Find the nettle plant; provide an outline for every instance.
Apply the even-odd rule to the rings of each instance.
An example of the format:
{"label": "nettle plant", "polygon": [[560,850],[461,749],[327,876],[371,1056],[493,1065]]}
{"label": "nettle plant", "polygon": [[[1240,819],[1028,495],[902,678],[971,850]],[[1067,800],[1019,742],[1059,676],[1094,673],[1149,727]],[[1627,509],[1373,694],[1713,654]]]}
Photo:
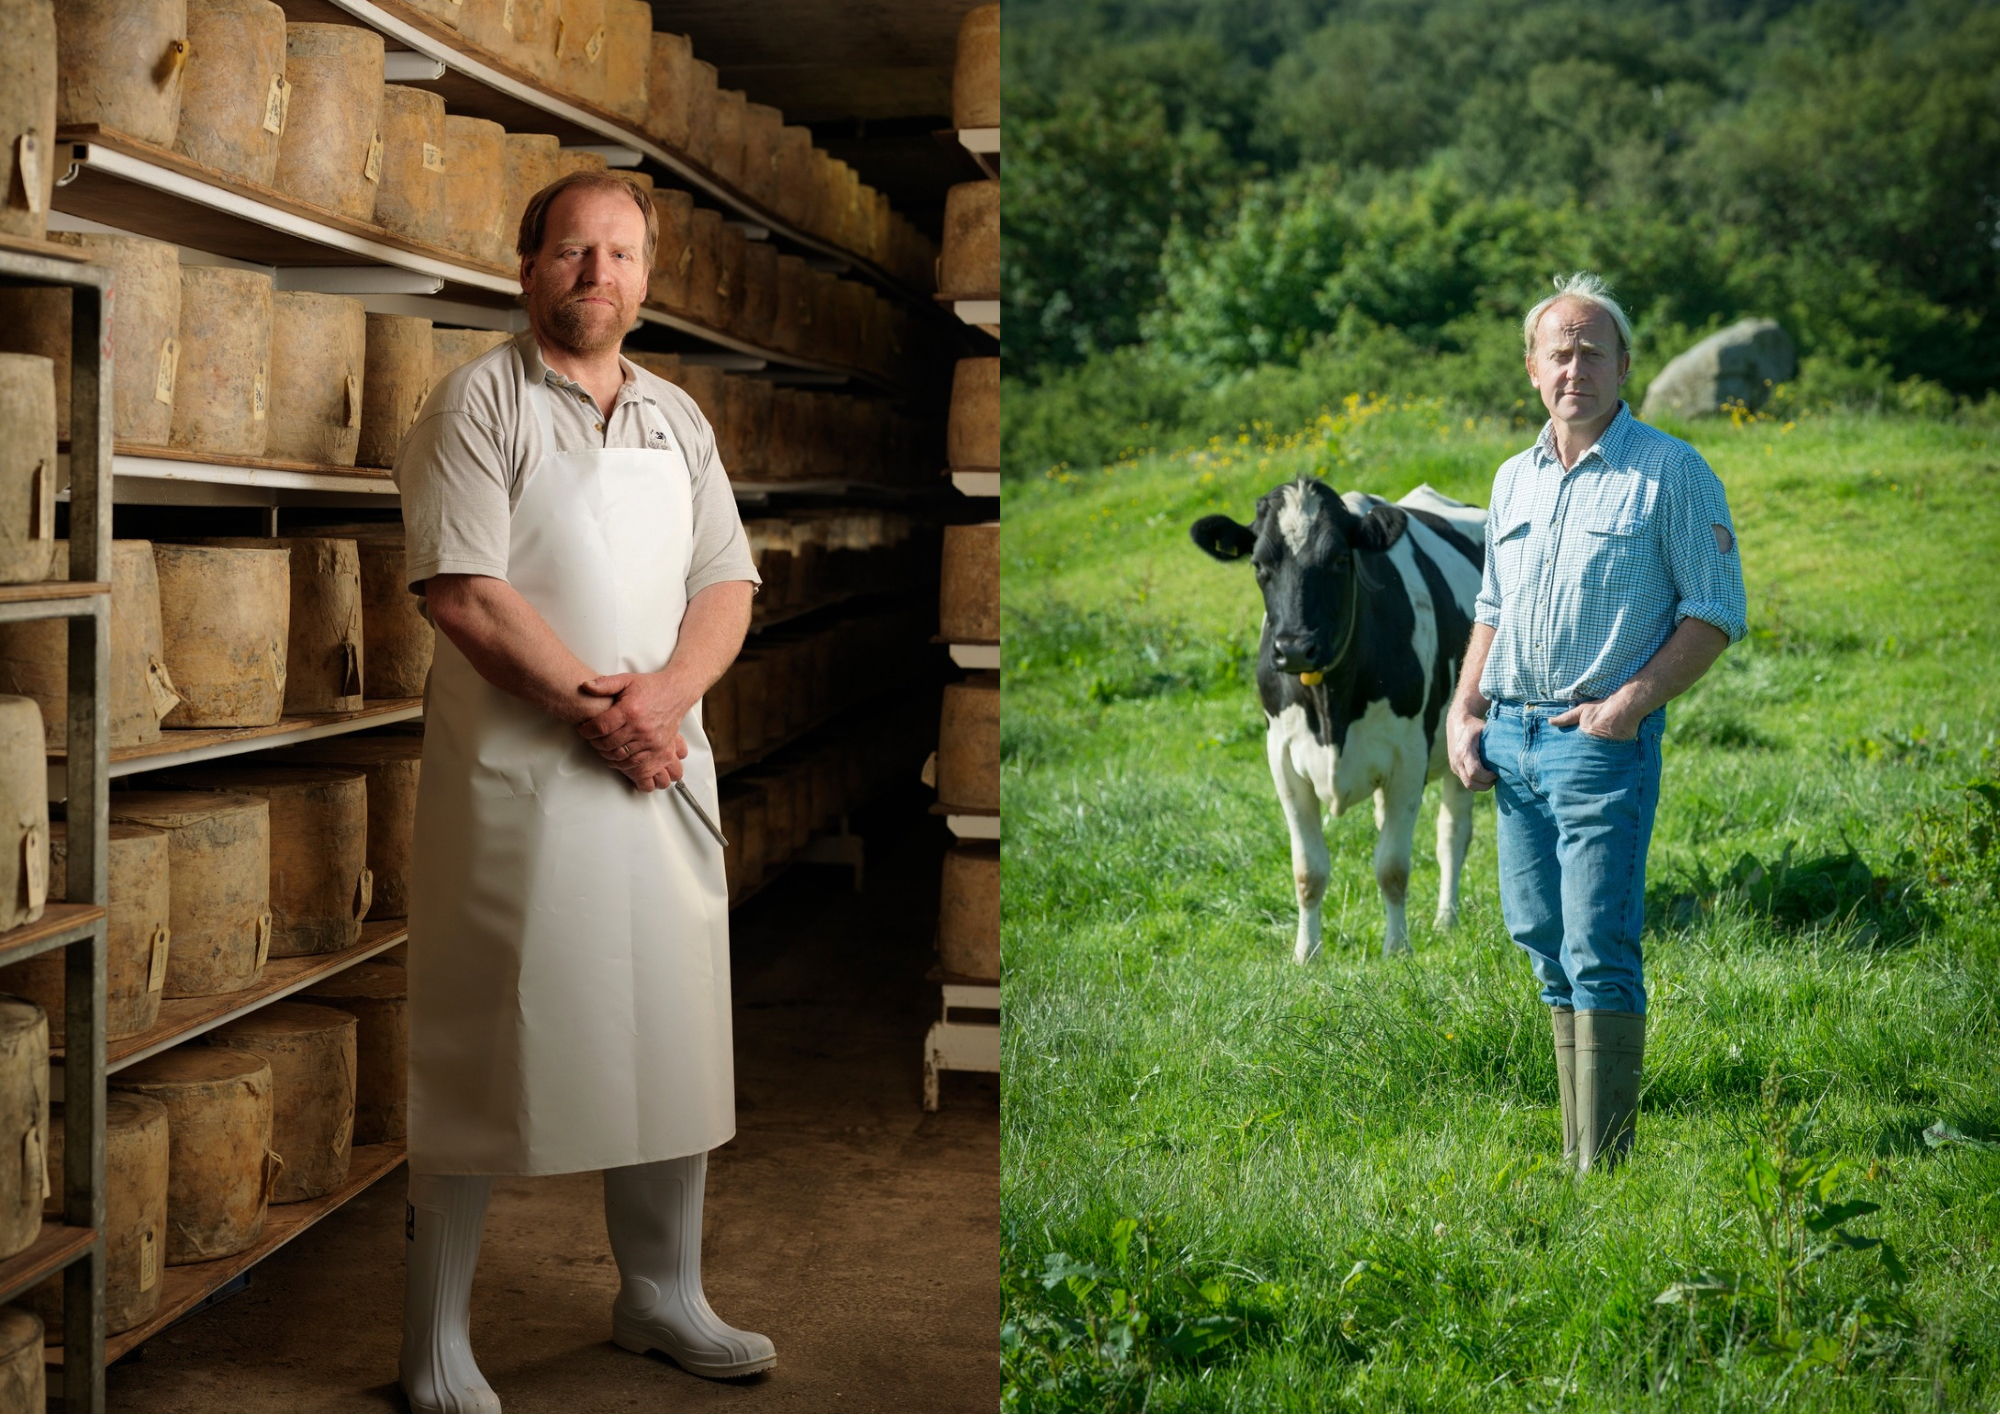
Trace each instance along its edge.
{"label": "nettle plant", "polygon": [[[1724,1348],[1787,1360],[1789,1371],[1816,1366],[1844,1376],[1856,1362],[1892,1345],[1912,1323],[1903,1295],[1909,1274],[1890,1242],[1856,1233],[1848,1226],[1880,1210],[1880,1204],[1841,1195],[1854,1170],[1850,1162],[1809,1146],[1810,1107],[1785,1101],[1783,1079],[1775,1063],[1764,1084],[1761,1129],[1750,1137],[1738,1171],[1745,1219],[1723,1263],[1668,1286],[1655,1301],[1687,1307],[1698,1347],[1712,1358],[1699,1318],[1705,1309],[1723,1307]],[[1868,1255],[1874,1262],[1851,1297],[1852,1282],[1835,1286],[1826,1267],[1841,1254]]]}

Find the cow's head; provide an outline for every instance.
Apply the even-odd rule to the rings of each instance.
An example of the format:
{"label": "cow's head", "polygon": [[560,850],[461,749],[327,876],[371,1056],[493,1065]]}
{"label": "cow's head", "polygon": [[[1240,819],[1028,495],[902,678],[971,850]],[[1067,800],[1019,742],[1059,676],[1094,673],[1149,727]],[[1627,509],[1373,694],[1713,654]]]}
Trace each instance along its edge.
{"label": "cow's head", "polygon": [[1401,515],[1355,515],[1332,488],[1318,480],[1303,478],[1278,487],[1258,500],[1254,522],[1248,527],[1220,514],[1201,518],[1190,530],[1195,544],[1220,561],[1250,560],[1263,596],[1276,667],[1283,673],[1305,673],[1329,668],[1342,654],[1353,633],[1362,587],[1356,555],[1389,548],[1404,527]]}

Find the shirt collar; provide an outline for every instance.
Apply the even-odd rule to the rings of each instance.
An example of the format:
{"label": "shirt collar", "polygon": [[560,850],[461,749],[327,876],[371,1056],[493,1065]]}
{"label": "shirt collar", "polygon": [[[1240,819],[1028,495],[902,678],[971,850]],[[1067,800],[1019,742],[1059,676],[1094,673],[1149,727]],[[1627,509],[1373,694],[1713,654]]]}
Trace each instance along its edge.
{"label": "shirt collar", "polygon": [[[1575,466],[1580,466],[1593,455],[1613,466],[1618,465],[1632,431],[1633,420],[1627,403],[1621,399],[1616,413],[1595,442],[1577,460]],[[1538,460],[1561,465],[1557,455],[1553,419],[1548,419],[1536,440],[1535,449]]]}
{"label": "shirt collar", "polygon": [[[516,336],[517,346],[521,352],[526,372],[531,383],[546,383],[563,390],[581,390],[581,385],[567,378],[548,366],[533,331],[528,329]],[[621,386],[613,407],[633,400],[654,401],[645,394],[639,381],[637,368],[621,354],[620,358]]]}

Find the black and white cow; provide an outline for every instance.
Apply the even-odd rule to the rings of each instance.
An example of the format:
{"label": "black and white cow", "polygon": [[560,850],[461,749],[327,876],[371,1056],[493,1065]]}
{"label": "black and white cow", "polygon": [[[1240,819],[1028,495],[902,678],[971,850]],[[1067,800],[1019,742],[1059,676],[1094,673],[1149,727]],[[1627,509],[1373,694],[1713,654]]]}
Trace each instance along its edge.
{"label": "black and white cow", "polygon": [[1322,944],[1321,906],[1331,870],[1322,821],[1373,795],[1378,836],[1373,869],[1386,909],[1385,954],[1409,950],[1405,906],[1415,826],[1427,779],[1442,778],[1437,848],[1442,874],[1437,923],[1447,928],[1456,922],[1460,877],[1471,833],[1471,794],[1449,770],[1444,719],[1458,679],[1481,575],[1484,513],[1421,486],[1396,503],[1354,491],[1343,497],[1321,481],[1303,477],[1262,496],[1250,527],[1221,515],[1205,516],[1191,528],[1195,543],[1220,561],[1251,560],[1265,604],[1256,682],[1267,720],[1267,757],[1289,828],[1300,913],[1295,958],[1305,964]]}

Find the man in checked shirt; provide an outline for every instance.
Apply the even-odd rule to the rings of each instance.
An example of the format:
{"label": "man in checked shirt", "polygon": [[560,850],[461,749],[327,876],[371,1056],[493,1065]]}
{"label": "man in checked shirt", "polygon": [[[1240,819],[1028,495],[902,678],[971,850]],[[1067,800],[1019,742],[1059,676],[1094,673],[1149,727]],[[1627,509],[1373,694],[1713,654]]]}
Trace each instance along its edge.
{"label": "man in checked shirt", "polygon": [[1500,466],[1487,515],[1484,578],[1448,731],[1451,768],[1471,790],[1496,790],[1500,894],[1509,934],[1527,952],[1551,1012],[1564,1126],[1565,1157],[1581,1171],[1612,1166],[1631,1148],[1638,1100],[1646,1010],[1641,944],[1645,863],[1660,784],[1664,704],[1689,688],[1746,629],[1745,595],[1735,535],[1721,482],[1692,446],[1637,421],[1619,394],[1630,367],[1631,326],[1599,277],[1583,272],[1563,280],[1523,321],[1527,371],[1550,416],[1535,444]]}

